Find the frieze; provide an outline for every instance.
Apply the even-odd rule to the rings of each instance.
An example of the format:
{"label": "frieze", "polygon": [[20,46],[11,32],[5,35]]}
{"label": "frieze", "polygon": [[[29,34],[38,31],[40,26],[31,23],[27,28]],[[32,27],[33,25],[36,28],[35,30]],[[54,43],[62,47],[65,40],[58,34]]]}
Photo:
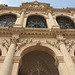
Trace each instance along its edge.
{"label": "frieze", "polygon": [[75,36],[75,30],[73,28],[72,30],[66,29],[68,30],[64,29],[57,29],[53,28],[55,29],[51,28],[53,29],[43,28],[44,29],[40,28],[41,29],[37,28],[32,29],[34,28],[18,28],[14,27],[16,28],[0,28],[0,36],[10,36],[11,38],[12,34],[16,34],[15,33],[19,35],[21,37],[26,37],[30,36],[34,37],[38,36],[36,37],[43,37],[41,38],[46,37],[55,37],[56,35],[60,35],[60,34],[67,38],[67,37],[72,38],[74,38]]}
{"label": "frieze", "polygon": [[4,39],[1,41],[1,45],[6,48],[7,52],[11,44],[16,44],[16,46],[19,41],[19,37],[18,39],[17,36],[13,36],[10,38],[8,39],[10,40]]}
{"label": "frieze", "polygon": [[20,50],[20,48],[28,44],[35,43],[37,44],[35,45],[41,45],[41,41],[39,40],[33,41],[33,39],[31,38],[29,39],[25,39],[17,43],[16,50],[16,51]]}

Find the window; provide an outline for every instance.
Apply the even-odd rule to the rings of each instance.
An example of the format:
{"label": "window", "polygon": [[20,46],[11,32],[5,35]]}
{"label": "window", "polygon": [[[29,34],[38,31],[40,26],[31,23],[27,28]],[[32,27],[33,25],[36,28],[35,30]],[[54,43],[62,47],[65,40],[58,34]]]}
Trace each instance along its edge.
{"label": "window", "polygon": [[8,15],[4,15],[0,16],[0,27],[13,27],[13,25],[14,25],[17,18],[16,15],[10,15],[12,14]]}
{"label": "window", "polygon": [[31,16],[28,17],[26,27],[29,28],[47,28],[46,21],[43,17],[35,15]]}
{"label": "window", "polygon": [[60,26],[61,29],[75,29],[75,27],[74,22],[70,19],[69,18],[60,16],[61,17],[58,17],[56,18],[57,22]]}

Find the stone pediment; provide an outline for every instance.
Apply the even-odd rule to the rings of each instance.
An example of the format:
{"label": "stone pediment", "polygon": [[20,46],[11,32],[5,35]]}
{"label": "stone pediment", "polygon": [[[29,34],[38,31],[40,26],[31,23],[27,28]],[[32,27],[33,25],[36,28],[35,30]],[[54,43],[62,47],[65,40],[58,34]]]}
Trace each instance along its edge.
{"label": "stone pediment", "polygon": [[50,4],[42,3],[35,1],[33,2],[28,2],[30,3],[26,2],[28,3],[21,3],[23,4],[19,7],[30,9],[45,9],[50,7]]}

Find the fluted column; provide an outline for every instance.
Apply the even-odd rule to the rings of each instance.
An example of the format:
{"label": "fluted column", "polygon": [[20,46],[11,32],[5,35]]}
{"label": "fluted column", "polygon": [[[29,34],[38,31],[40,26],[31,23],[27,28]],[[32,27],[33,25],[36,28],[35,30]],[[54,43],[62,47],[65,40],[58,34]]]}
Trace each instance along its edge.
{"label": "fluted column", "polygon": [[7,56],[5,58],[2,69],[0,73],[0,75],[11,75],[12,68],[13,64],[13,59],[15,51],[16,45],[16,39],[14,38],[11,39],[11,44],[8,50]]}
{"label": "fluted column", "polygon": [[70,54],[69,54],[64,42],[65,38],[64,40],[63,36],[58,35],[57,38],[59,45],[61,51],[63,55],[64,61],[67,67],[69,74],[70,75],[75,75],[75,66],[71,57]]}

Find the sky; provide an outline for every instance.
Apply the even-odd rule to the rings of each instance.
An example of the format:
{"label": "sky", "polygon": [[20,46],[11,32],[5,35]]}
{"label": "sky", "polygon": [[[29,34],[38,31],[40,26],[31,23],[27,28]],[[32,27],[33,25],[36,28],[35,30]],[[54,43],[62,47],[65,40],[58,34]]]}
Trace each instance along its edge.
{"label": "sky", "polygon": [[[71,8],[75,8],[75,0],[37,0],[36,1],[44,3],[49,3],[51,7],[52,6],[54,8],[67,8],[67,7]],[[36,0],[4,0],[0,0],[0,4],[7,4],[9,6],[15,7],[19,7],[22,3],[29,2],[34,2]]]}

